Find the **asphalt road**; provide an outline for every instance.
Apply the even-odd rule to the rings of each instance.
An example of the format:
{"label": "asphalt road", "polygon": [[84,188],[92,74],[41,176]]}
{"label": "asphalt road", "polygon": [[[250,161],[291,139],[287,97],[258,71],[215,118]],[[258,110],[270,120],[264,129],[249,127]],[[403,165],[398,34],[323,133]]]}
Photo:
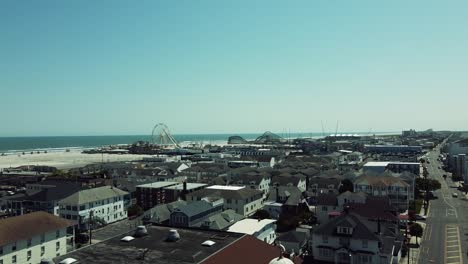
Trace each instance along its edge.
{"label": "asphalt road", "polygon": [[[421,264],[429,263],[452,264],[458,264],[467,263],[468,231],[468,201],[462,199],[463,193],[457,190],[453,181],[448,176],[446,181],[441,175],[448,174],[438,167],[443,165],[437,161],[440,150],[438,147],[426,155],[426,160],[431,161],[427,165],[430,178],[439,180],[441,183],[441,189],[435,192],[438,199],[431,200],[427,214],[426,227],[420,248],[418,262]],[[458,193],[458,198],[452,197],[452,193]]]}

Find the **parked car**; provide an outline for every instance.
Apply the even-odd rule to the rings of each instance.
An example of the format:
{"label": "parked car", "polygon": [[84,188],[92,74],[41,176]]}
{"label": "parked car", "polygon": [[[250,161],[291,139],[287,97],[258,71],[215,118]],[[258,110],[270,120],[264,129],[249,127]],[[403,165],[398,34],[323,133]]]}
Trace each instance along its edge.
{"label": "parked car", "polygon": [[458,197],[458,193],[454,193],[453,192],[452,197],[457,198]]}

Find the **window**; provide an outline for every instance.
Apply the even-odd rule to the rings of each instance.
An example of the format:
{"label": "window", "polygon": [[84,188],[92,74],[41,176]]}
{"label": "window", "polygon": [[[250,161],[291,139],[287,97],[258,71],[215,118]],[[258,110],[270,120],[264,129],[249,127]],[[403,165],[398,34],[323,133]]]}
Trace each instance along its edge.
{"label": "window", "polygon": [[12,255],[12,263],[17,263],[17,258],[15,254],[13,257]]}
{"label": "window", "polygon": [[0,255],[3,255],[3,248],[4,247],[0,246]]}
{"label": "window", "polygon": [[362,248],[368,248],[368,241],[366,240],[362,240]]}
{"label": "window", "polygon": [[41,241],[40,239],[41,243],[43,243],[45,242],[45,234],[41,234]]}
{"label": "window", "polygon": [[27,247],[30,247],[32,243],[32,241],[33,240],[29,239],[27,241]]}
{"label": "window", "polygon": [[360,255],[359,258],[359,263],[365,264],[367,263],[371,263],[372,261],[372,256],[368,255]]}
{"label": "window", "polygon": [[42,257],[45,253],[45,246],[41,246],[41,255]]}
{"label": "window", "polygon": [[327,244],[328,244],[328,237],[326,236],[322,236],[322,243]]}
{"label": "window", "polygon": [[332,251],[330,249],[320,248],[319,249],[319,256],[326,257],[330,258],[331,257],[333,256]]}
{"label": "window", "polygon": [[85,205],[81,205],[79,208],[80,211],[82,211],[86,209],[86,206]]}
{"label": "window", "polygon": [[60,236],[60,230],[57,230],[56,233],[56,238],[59,238]]}
{"label": "window", "polygon": [[30,249],[28,252],[27,250],[27,261],[30,261],[31,259],[31,254],[32,256],[31,251]]}
{"label": "window", "polygon": [[325,212],[328,210],[327,206],[322,206],[322,211],[326,211]]}
{"label": "window", "polygon": [[1,258],[0,260],[0,264],[3,264],[3,260]]}
{"label": "window", "polygon": [[15,241],[12,245],[12,251],[16,251],[17,246]]}
{"label": "window", "polygon": [[57,252],[60,248],[60,243],[58,240],[56,243],[56,250]]}

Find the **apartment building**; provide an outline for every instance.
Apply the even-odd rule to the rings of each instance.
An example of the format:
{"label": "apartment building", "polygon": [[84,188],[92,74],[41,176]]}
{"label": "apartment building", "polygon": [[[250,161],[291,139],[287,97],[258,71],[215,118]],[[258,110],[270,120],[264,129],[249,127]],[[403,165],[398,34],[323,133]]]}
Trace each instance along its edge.
{"label": "apartment building", "polygon": [[107,224],[115,222],[127,218],[127,212],[124,202],[128,193],[112,186],[103,186],[103,187],[81,190],[59,201],[59,215],[64,218],[71,220],[77,225],[79,229],[88,229],[89,227],[90,217]]}
{"label": "apartment building", "polygon": [[58,256],[66,255],[67,251],[66,239],[67,233],[67,228],[73,225],[73,223],[57,216],[44,212],[34,212],[32,213],[0,220],[0,264],[39,264],[42,259],[52,259]]}

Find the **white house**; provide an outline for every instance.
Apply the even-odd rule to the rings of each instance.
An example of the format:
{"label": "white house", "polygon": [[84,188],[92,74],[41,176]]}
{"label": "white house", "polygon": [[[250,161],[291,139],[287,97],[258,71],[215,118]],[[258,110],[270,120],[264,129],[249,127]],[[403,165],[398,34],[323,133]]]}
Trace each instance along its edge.
{"label": "white house", "polygon": [[215,197],[224,199],[224,210],[231,209],[235,211],[235,212],[244,216],[249,216],[253,214],[258,210],[263,208],[263,192],[261,191],[250,188],[243,186],[228,186],[214,185],[201,190],[200,190],[187,194],[187,201],[195,201],[200,200],[206,197]]}
{"label": "white house", "polygon": [[124,198],[128,193],[112,186],[104,186],[101,187],[83,190],[79,191],[59,201],[59,213],[61,217],[72,220],[81,229],[87,229],[89,221],[91,215],[95,218],[99,219],[107,224],[112,223],[127,218],[127,211],[124,205]]}
{"label": "white house", "polygon": [[36,264],[40,263],[42,259],[52,259],[58,256],[67,254],[67,227],[72,226],[73,223],[57,216],[44,212],[35,212],[18,216],[0,220],[0,264]]}
{"label": "white house", "polygon": [[267,243],[271,244],[275,241],[276,237],[276,232],[275,234],[276,226],[276,220],[270,219],[256,220],[258,219],[244,219],[239,221],[233,225],[229,227],[228,232],[241,233],[251,235]]}

